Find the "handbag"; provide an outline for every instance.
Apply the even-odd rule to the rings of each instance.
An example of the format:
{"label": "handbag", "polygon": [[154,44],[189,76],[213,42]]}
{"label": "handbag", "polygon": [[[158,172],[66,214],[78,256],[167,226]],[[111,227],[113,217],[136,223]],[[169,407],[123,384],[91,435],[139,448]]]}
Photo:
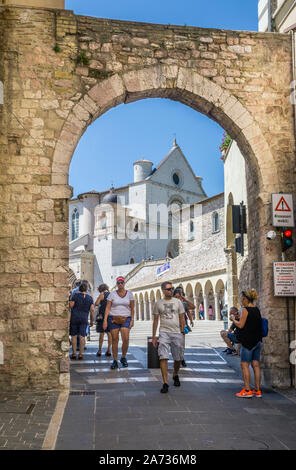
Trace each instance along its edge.
{"label": "handbag", "polygon": [[127,317],[121,316],[117,316],[117,315],[112,317],[112,323],[114,323],[118,325],[121,325],[125,323],[127,319]]}

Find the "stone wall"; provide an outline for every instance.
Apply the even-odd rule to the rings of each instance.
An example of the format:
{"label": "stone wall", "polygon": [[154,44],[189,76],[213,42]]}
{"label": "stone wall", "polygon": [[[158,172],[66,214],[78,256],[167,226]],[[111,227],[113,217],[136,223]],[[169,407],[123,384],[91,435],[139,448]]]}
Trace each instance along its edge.
{"label": "stone wall", "polygon": [[202,112],[219,123],[236,140],[248,166],[248,203],[251,208],[249,237],[250,283],[260,291],[260,304],[270,321],[271,332],[266,344],[265,364],[273,384],[288,384],[288,351],[286,346],[279,348],[279,333],[286,340],[285,305],[284,300],[273,298],[272,275],[272,261],[280,259],[280,248],[274,244],[267,244],[265,235],[270,226],[270,193],[279,191],[294,192],[294,138],[292,106],[290,102],[291,62],[291,39],[284,35],[219,30],[125,22],[76,16],[70,11],[0,6],[0,78],[4,86],[4,104],[0,106],[0,144],[1,174],[0,179],[1,221],[0,233],[2,301],[0,311],[0,340],[4,345],[4,365],[0,365],[0,389],[67,387],[69,383],[68,368],[68,218],[67,203],[72,193],[68,183],[68,169],[75,147],[87,126],[109,109],[119,104],[149,97],[171,98]]}
{"label": "stone wall", "polygon": [[45,8],[60,9],[64,9],[65,7],[65,0],[1,0],[0,5],[15,5],[27,7]]}

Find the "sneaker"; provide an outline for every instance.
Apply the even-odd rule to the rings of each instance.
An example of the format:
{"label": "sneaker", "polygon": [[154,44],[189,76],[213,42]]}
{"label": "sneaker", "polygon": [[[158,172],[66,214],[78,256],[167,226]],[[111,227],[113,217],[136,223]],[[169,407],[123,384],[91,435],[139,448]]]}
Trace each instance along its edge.
{"label": "sneaker", "polygon": [[187,365],[185,361],[186,360],[182,360],[182,364],[181,362],[182,367],[187,367]]}
{"label": "sneaker", "polygon": [[223,353],[227,353],[229,349],[230,348],[226,348],[226,349],[221,352]]}
{"label": "sneaker", "polygon": [[177,375],[173,377],[174,382],[174,386],[179,387],[180,387],[181,384],[179,379],[178,375]]}
{"label": "sneaker", "polygon": [[111,352],[108,352],[108,350],[105,354],[105,356],[110,357],[111,356]]}
{"label": "sneaker", "polygon": [[236,351],[229,348],[228,349],[228,350],[226,354],[228,355],[232,355],[236,354]]}
{"label": "sneaker", "polygon": [[110,369],[115,370],[113,369],[118,369],[119,365],[118,367],[118,363],[117,360],[113,360],[113,362],[110,368]]}
{"label": "sneaker", "polygon": [[128,368],[128,364],[127,361],[125,357],[122,357],[120,360],[120,361],[122,365],[122,367],[126,368],[127,366]]}
{"label": "sneaker", "polygon": [[240,398],[252,398],[253,396],[253,394],[251,390],[247,391],[244,389],[242,389],[241,392],[240,392],[235,395]]}
{"label": "sneaker", "polygon": [[162,393],[168,393],[169,385],[165,383],[164,382],[162,389],[159,391]]}
{"label": "sneaker", "polygon": [[259,390],[256,391],[254,388],[252,391],[253,396],[257,398],[262,398],[262,392]]}
{"label": "sneaker", "polygon": [[98,351],[96,354],[97,357],[100,357],[101,356],[101,352]]}

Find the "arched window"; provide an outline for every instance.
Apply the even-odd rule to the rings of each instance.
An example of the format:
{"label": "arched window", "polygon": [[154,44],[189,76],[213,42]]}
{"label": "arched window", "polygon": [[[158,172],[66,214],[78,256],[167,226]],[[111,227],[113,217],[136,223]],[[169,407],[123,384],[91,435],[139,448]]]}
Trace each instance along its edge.
{"label": "arched window", "polygon": [[214,212],[212,216],[212,232],[215,233],[220,231],[220,218],[218,213],[216,212]]}
{"label": "arched window", "polygon": [[72,241],[78,238],[79,236],[79,213],[77,209],[75,208],[72,214],[72,237],[71,239]]}
{"label": "arched window", "polygon": [[102,224],[102,229],[106,229],[107,225],[107,217],[105,216],[103,216],[101,220]]}

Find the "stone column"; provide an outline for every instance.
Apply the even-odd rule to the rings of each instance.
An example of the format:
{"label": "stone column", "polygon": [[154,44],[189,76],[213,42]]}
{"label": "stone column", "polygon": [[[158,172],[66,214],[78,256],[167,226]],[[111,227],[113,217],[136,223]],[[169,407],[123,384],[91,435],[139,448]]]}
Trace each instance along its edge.
{"label": "stone column", "polygon": [[149,300],[147,304],[146,320],[150,320],[151,319],[152,305],[152,304]]}
{"label": "stone column", "polygon": [[205,320],[209,320],[208,315],[208,297],[205,295],[204,294],[203,300],[204,308],[204,312]]}
{"label": "stone column", "polygon": [[145,321],[147,319],[148,311],[148,304],[144,299],[143,310],[143,320]]}
{"label": "stone column", "polygon": [[226,254],[227,268],[227,283],[228,305],[228,312],[230,307],[238,305],[238,286],[237,267],[237,263],[236,254],[232,246],[225,249],[224,250]]}
{"label": "stone column", "polygon": [[139,320],[139,302],[135,300],[135,321]]}
{"label": "stone column", "polygon": [[199,314],[199,306],[200,304],[199,299],[196,295],[196,297],[194,297],[194,299],[196,307],[195,312],[195,316],[196,320],[199,320],[200,319]]}
{"label": "stone column", "polygon": [[220,313],[219,304],[218,299],[219,301],[219,296],[216,292],[214,295],[215,303],[215,320],[220,320]]}

